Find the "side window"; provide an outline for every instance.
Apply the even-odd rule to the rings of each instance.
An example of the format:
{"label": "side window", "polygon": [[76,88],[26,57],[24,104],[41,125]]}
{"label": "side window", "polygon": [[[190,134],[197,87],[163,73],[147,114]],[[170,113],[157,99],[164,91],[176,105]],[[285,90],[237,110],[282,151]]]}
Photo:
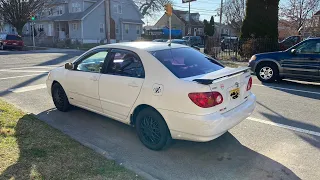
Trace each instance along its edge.
{"label": "side window", "polygon": [[96,52],[86,57],[77,65],[76,70],[85,72],[100,73],[102,69],[105,59],[108,53],[106,49],[105,51]]}
{"label": "side window", "polygon": [[145,74],[144,73],[144,69],[139,57],[136,54],[129,51],[121,50],[113,50],[112,52],[111,61],[109,62],[108,69],[107,73],[110,74],[124,76],[140,78],[144,78]]}
{"label": "side window", "polygon": [[309,41],[305,42],[297,47],[296,50],[298,54],[319,54],[320,52],[320,41],[315,41],[316,40],[312,41]]}

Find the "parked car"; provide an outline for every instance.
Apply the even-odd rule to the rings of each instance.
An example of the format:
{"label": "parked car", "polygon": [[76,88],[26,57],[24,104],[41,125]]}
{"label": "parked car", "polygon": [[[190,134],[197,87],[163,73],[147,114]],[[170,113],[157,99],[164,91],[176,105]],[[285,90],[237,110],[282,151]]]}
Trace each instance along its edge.
{"label": "parked car", "polygon": [[130,42],[99,46],[86,52],[71,63],[67,63],[62,67],[50,71],[46,82],[48,90],[57,109],[66,112],[72,104],[111,118],[135,127],[139,138],[144,145],[153,150],[160,150],[169,144],[172,139],[179,139],[203,142],[212,140],[220,136],[249,116],[255,108],[255,95],[251,93],[252,81],[248,67],[235,69],[225,67],[215,60],[190,47],[173,43],[170,47],[165,43],[143,42]]}
{"label": "parked car", "polygon": [[154,42],[167,42],[167,39],[156,39],[154,40],[152,41]]}
{"label": "parked car", "polygon": [[201,37],[199,36],[185,36],[181,39],[186,41],[187,45],[192,46],[196,46],[203,45],[204,43]]}
{"label": "parked car", "polygon": [[0,50],[9,49],[13,49],[22,50],[24,45],[24,43],[21,37],[22,36],[11,34],[0,34]]}
{"label": "parked car", "polygon": [[279,80],[283,78],[298,79],[303,79],[307,80],[316,81],[320,79],[320,38],[312,38],[304,41],[284,51],[267,53],[257,54],[251,57],[249,64],[253,72],[255,72],[259,80],[263,82],[273,82]]}
{"label": "parked car", "polygon": [[222,51],[229,50],[236,51],[237,49],[238,43],[238,39],[239,41],[238,37],[224,37],[224,38],[221,42],[221,49]]}
{"label": "parked car", "polygon": [[297,44],[302,41],[302,37],[300,36],[290,36],[288,37],[282,41],[279,42],[279,50],[281,50],[282,51],[287,49]]}
{"label": "parked car", "polygon": [[[173,39],[172,38],[171,43],[181,44],[184,45],[187,45],[187,42],[185,40],[179,39]],[[166,42],[168,43],[171,41],[169,40]]]}

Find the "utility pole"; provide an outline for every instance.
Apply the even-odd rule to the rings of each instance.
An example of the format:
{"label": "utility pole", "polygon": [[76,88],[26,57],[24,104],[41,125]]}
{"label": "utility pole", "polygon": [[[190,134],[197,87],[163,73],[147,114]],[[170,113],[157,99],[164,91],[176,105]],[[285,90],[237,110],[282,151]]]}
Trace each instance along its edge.
{"label": "utility pole", "polygon": [[222,21],[223,7],[223,0],[221,0],[220,14],[220,23],[219,34],[220,32],[219,36],[221,39],[222,29]]}
{"label": "utility pole", "polygon": [[191,15],[190,8],[191,10],[190,3],[189,1],[189,10],[188,14],[189,18],[188,25],[188,35],[191,35]]}
{"label": "utility pole", "polygon": [[32,35],[33,43],[33,47],[35,47],[35,43],[34,32],[35,26],[34,28],[35,24],[36,23],[32,22]]}
{"label": "utility pole", "polygon": [[110,21],[110,0],[105,0],[105,6],[106,12],[105,10],[106,16],[105,14],[106,23],[105,21],[106,25],[106,29],[105,27],[106,31],[106,34],[107,44],[111,43],[110,40],[110,33],[111,35],[110,30],[111,30],[110,25],[111,24]]}

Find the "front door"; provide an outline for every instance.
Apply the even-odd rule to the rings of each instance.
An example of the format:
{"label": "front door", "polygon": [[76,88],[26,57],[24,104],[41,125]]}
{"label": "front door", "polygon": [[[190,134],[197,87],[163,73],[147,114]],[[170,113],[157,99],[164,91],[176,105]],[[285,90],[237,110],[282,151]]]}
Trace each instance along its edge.
{"label": "front door", "polygon": [[290,54],[287,58],[281,61],[281,64],[283,68],[285,74],[290,76],[290,75],[302,77],[318,77],[319,75],[319,63],[320,57],[319,59],[320,40],[312,39],[310,39],[294,47],[295,51]]}
{"label": "front door", "polygon": [[108,57],[108,65],[105,72],[101,76],[99,82],[99,94],[103,111],[107,115],[118,120],[123,121],[127,118],[129,114],[131,109],[135,102],[140,92],[142,85],[144,81],[144,69],[141,61],[138,55],[130,51],[117,49],[113,49],[110,53]]}
{"label": "front door", "polygon": [[69,96],[70,102],[72,104],[80,106],[96,112],[102,112],[101,104],[99,98],[99,81],[104,63],[105,60],[108,53],[107,49],[98,49],[89,52],[83,56],[73,64],[75,65],[74,70],[68,71],[66,76],[67,86],[66,90]]}

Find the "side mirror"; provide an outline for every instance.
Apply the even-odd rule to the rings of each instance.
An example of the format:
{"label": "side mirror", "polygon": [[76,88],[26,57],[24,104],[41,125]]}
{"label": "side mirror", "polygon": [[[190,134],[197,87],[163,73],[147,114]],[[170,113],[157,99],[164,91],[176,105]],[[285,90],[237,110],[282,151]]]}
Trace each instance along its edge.
{"label": "side mirror", "polygon": [[293,49],[292,48],[291,53],[295,55],[296,53],[296,49]]}
{"label": "side mirror", "polygon": [[66,63],[65,65],[65,69],[72,70],[74,69],[74,64],[69,62],[70,63]]}

